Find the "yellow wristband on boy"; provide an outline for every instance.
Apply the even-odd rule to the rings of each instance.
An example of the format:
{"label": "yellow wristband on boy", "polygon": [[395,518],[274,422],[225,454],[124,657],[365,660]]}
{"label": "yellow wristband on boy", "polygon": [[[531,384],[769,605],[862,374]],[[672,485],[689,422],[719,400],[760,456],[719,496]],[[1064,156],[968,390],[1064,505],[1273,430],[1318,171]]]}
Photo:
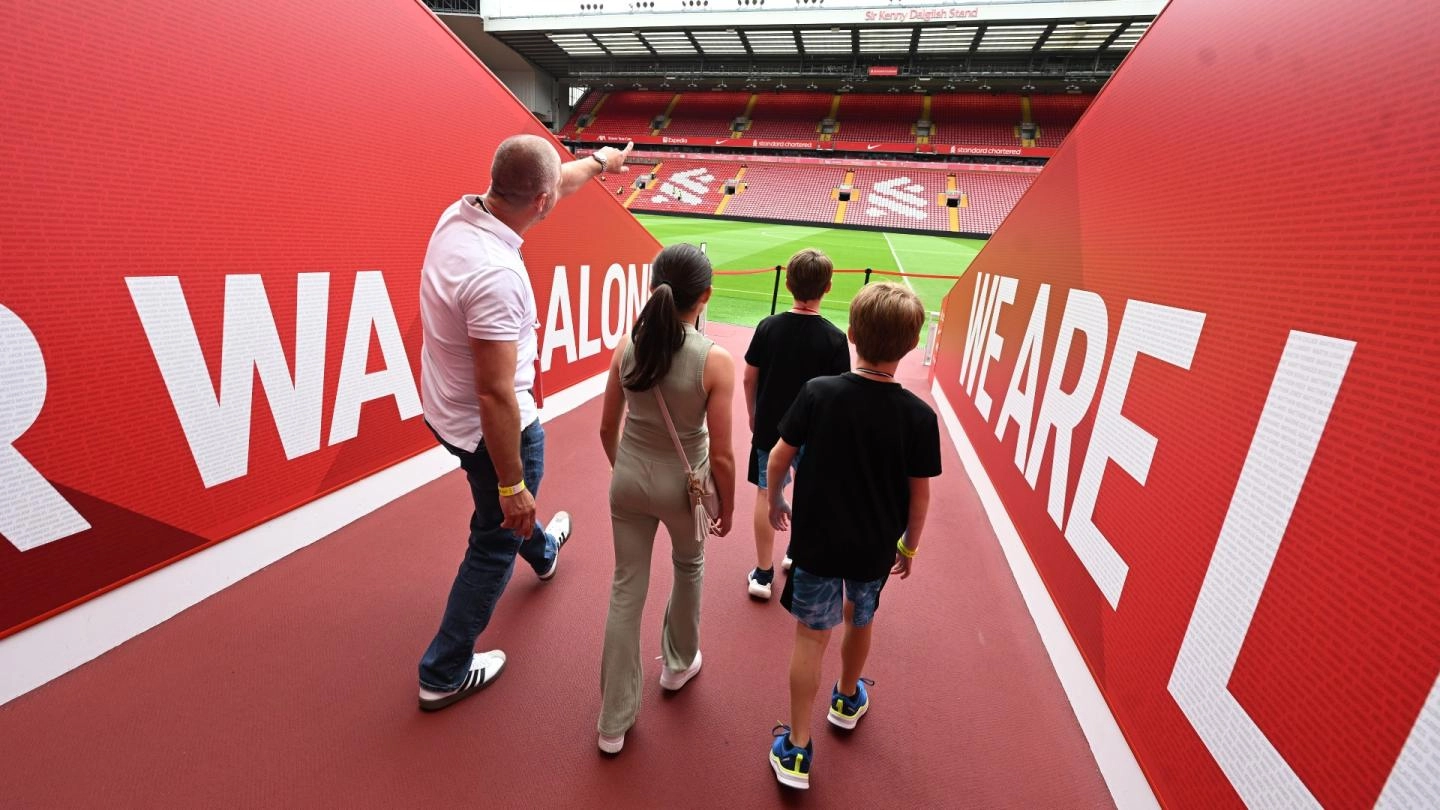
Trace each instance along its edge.
{"label": "yellow wristband on boy", "polygon": [[916,555],[919,549],[911,549],[904,544],[904,537],[897,540],[897,552],[908,559],[913,559]]}
{"label": "yellow wristband on boy", "polygon": [[514,496],[526,490],[526,486],[523,478],[520,482],[512,486],[505,486],[501,485],[497,487],[500,495],[506,497]]}

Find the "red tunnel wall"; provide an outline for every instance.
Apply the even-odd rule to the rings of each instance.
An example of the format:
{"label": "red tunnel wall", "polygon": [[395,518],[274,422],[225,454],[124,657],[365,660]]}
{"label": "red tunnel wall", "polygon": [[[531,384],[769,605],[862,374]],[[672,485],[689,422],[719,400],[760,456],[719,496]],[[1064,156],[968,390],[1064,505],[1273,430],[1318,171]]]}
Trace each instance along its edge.
{"label": "red tunnel wall", "polygon": [[[439,214],[458,197],[486,187],[490,153],[504,136],[544,129],[424,6],[413,0],[368,2],[361,14],[316,1],[251,0],[243,3],[134,2],[85,11],[44,3],[6,15],[8,46],[3,53],[0,208],[0,538],[0,636],[143,572],[234,534],[435,445],[416,409],[421,335],[416,292],[421,259]],[[528,234],[524,248],[542,321],[554,328],[545,390],[553,393],[604,370],[609,355],[602,329],[623,329],[658,244],[597,184],[591,184]],[[203,358],[196,411],[218,411],[228,284],[237,292],[257,275],[265,307],[235,314],[230,327],[273,320],[290,385],[297,375],[297,300],[306,286],[312,305],[301,320],[318,338],[303,354],[323,366],[323,384],[276,406],[253,373],[250,411],[216,421],[211,434],[239,438],[244,473],[206,486],[159,367],[153,343],[196,346]],[[343,397],[360,411],[353,435],[336,405],[346,347],[359,372],[396,371],[380,394]],[[176,277],[185,302],[148,335],[133,293],[159,277]],[[288,459],[272,409],[319,409]],[[557,265],[566,265],[567,296],[551,288]]]}
{"label": "red tunnel wall", "polygon": [[[1440,806],[1440,689],[1440,478],[1433,459],[1440,444],[1440,141],[1440,107],[1421,89],[1440,77],[1440,19],[1428,3],[1173,0],[948,298],[935,374],[1160,800],[1171,806],[1370,807],[1385,788],[1396,806]],[[1062,375],[1052,406],[1076,391],[1087,355],[1098,370],[1093,396],[1081,391],[1067,466],[1052,486],[1056,431],[1034,462],[1049,378]],[[1049,309],[1035,321],[1035,354],[1025,338],[1043,288]],[[1344,64],[1343,82],[1317,81],[1331,66]],[[1051,370],[1061,344],[1070,346],[1069,363]],[[1050,516],[1051,491],[1060,491],[1060,522]],[[1060,336],[1065,318],[1087,328]]]}

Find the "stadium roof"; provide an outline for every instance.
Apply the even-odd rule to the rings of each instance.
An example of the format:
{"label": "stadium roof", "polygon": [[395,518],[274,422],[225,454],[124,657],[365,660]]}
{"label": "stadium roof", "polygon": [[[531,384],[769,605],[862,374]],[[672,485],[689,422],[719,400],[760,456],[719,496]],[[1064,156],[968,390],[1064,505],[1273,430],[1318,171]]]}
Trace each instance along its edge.
{"label": "stadium roof", "polygon": [[[1033,1],[936,5],[912,0],[767,0],[719,0],[427,0],[439,14],[481,16],[487,32],[549,74],[577,82],[605,79],[633,80],[640,87],[680,78],[707,83],[746,76],[758,81],[800,78],[828,87],[864,80],[903,86],[919,79],[1042,81],[1058,84],[1105,78],[1146,31],[1165,0],[1086,0],[1082,2]],[[876,65],[895,69],[893,76],[872,78]]]}

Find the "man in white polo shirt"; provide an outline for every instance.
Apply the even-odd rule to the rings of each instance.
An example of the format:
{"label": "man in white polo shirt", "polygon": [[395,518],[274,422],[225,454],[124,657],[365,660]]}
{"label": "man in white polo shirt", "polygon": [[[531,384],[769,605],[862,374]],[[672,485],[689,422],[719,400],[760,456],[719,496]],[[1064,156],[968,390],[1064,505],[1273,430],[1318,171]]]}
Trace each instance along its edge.
{"label": "man in white polo shirt", "polygon": [[442,444],[461,461],[471,488],[474,505],[467,550],[451,589],[440,628],[419,663],[419,708],[433,712],[482,689],[503,671],[506,656],[499,650],[475,653],[474,647],[509,579],[518,553],[542,581],[554,577],[560,551],[572,532],[568,513],[558,511],[543,530],[537,521],[535,499],[543,474],[544,436],[534,392],[537,381],[537,307],[520,251],[524,231],[544,219],[558,202],[601,173],[622,171],[633,144],[621,151],[607,146],[593,155],[563,163],[550,140],[522,134],[502,141],[493,156],[490,188],[484,195],[463,197],[441,215],[424,259],[420,288],[424,341],[422,352],[422,397],[426,421]]}

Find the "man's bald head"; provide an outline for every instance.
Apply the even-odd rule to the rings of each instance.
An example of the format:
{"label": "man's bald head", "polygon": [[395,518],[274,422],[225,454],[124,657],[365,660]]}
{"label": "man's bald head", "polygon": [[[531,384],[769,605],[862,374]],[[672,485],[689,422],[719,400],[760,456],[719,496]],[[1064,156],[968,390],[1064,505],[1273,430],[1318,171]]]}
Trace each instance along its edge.
{"label": "man's bald head", "polygon": [[491,170],[491,193],[516,206],[526,206],[544,193],[555,194],[560,177],[561,162],[557,151],[549,141],[539,136],[524,134],[509,137],[501,143],[494,154]]}

